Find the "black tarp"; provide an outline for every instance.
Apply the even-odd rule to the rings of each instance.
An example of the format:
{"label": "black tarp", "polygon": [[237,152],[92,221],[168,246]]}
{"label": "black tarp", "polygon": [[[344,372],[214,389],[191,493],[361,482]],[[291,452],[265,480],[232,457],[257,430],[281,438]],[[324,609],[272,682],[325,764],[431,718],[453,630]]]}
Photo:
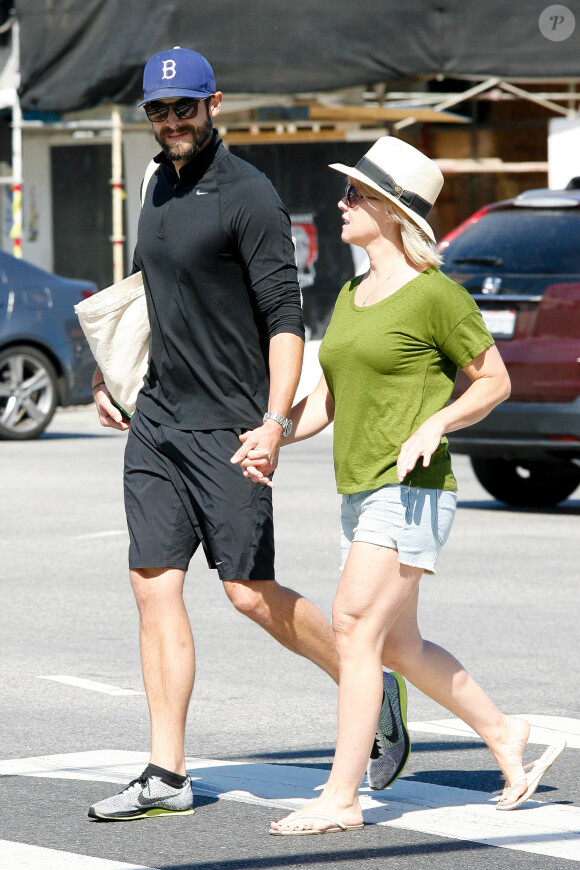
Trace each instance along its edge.
{"label": "black tarp", "polygon": [[[128,0],[15,0],[20,26],[22,109],[55,112],[85,109],[103,102],[134,103],[141,95],[142,68],[149,55],[177,44],[199,50],[212,62],[219,88],[225,92],[290,93],[331,90],[423,75],[529,77],[539,78],[580,77],[580,22],[569,38],[555,42],[541,34],[538,21],[550,0],[371,0]],[[568,7],[580,12],[576,1]]]}

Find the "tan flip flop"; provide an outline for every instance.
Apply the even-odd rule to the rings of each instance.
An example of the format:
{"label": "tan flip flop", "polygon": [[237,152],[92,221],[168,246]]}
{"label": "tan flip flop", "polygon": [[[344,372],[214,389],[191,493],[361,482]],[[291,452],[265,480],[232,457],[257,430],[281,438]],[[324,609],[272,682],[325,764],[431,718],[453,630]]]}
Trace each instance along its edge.
{"label": "tan flip flop", "polygon": [[566,740],[563,739],[549,746],[539,758],[526,767],[530,767],[529,771],[515,780],[508,788],[507,795],[520,784],[525,781],[527,785],[526,790],[514,802],[507,804],[496,804],[496,809],[500,811],[509,811],[517,808],[531,798],[537,789],[543,776],[550,767],[563,753],[567,745]]}
{"label": "tan flip flop", "polygon": [[334,833],[340,833],[360,830],[364,827],[364,823],[353,825],[346,825],[331,817],[317,814],[297,813],[287,817],[287,821],[292,820],[304,819],[307,820],[316,819],[331,823],[329,827],[322,829],[311,828],[298,830],[276,830],[270,829],[269,834],[277,836],[293,836],[316,835]]}

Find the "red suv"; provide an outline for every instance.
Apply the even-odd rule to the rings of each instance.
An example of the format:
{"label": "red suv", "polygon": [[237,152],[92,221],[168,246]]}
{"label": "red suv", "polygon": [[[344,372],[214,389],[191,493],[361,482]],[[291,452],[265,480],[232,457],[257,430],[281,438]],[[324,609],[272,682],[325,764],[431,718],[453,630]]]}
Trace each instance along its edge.
{"label": "red suv", "polygon": [[[515,506],[545,507],[557,504],[570,496],[580,483],[580,189],[574,189],[574,180],[566,191],[530,190],[515,198],[485,206],[444,238],[439,246],[444,258],[443,271],[474,295],[511,376],[511,398],[478,424],[448,436],[452,451],[469,455],[478,480],[493,497]],[[455,395],[465,390],[468,380],[460,372]]]}

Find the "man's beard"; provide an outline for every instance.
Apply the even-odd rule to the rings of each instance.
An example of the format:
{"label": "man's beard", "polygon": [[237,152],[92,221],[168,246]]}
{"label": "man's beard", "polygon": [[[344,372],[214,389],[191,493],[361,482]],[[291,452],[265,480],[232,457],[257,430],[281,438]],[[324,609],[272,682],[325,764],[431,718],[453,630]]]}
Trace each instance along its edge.
{"label": "man's beard", "polygon": [[[210,117],[203,124],[194,126],[185,125],[172,128],[166,127],[162,128],[155,136],[165,155],[172,161],[184,161],[188,162],[196,156],[207,142],[213,130],[213,123]],[[164,141],[164,136],[177,133],[184,133],[187,132],[192,133],[193,141],[168,142]]]}

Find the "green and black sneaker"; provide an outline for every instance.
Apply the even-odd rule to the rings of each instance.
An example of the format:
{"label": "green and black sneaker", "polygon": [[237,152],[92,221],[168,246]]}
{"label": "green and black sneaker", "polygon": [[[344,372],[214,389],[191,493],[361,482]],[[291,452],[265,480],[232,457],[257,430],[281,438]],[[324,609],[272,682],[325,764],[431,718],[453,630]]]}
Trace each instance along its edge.
{"label": "green and black sneaker", "polygon": [[391,785],[401,774],[407,762],[411,749],[411,744],[406,725],[407,705],[407,692],[404,680],[398,673],[383,671],[384,694],[374,742],[367,768],[367,777],[370,788],[376,790],[384,789]]}
{"label": "green and black sneaker", "polygon": [[148,775],[145,771],[139,778],[134,780],[119,793],[109,798],[100,801],[91,806],[88,813],[90,818],[113,821],[122,821],[162,815],[188,815],[194,813],[191,779],[188,775],[182,787],[175,788],[162,781],[161,777]]}

